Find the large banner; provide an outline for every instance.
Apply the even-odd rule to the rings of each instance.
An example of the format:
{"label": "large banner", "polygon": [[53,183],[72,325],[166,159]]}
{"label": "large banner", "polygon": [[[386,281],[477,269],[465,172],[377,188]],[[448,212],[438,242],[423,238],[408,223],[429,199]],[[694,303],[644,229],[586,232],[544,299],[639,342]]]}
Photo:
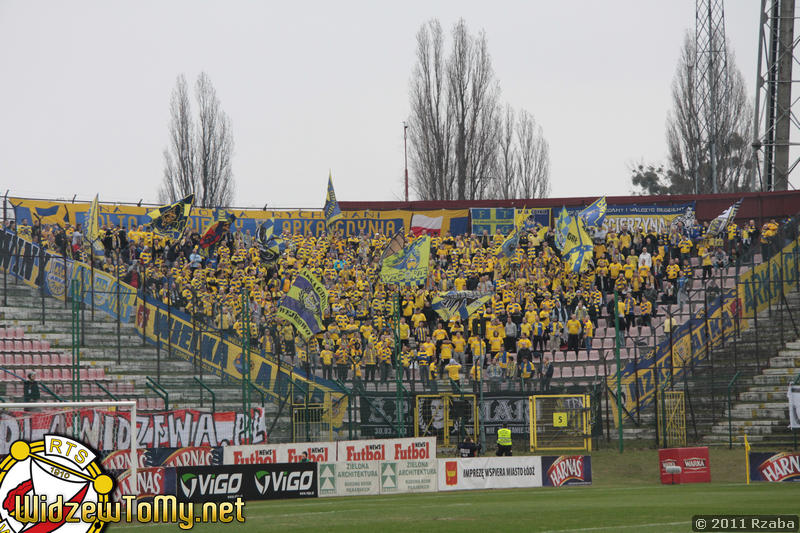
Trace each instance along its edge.
{"label": "large banner", "polygon": [[[174,353],[187,360],[194,360],[197,353],[206,368],[218,375],[231,377],[237,380],[242,380],[242,347],[235,343],[212,332],[196,330],[189,316],[182,312],[168,308],[163,304],[148,297],[145,304],[140,303],[137,312],[137,328],[151,343],[155,343],[160,339],[162,346],[170,342]],[[250,355],[251,367],[251,381],[255,387],[276,399],[282,398],[291,391],[292,381],[299,382],[309,388],[309,394],[312,402],[324,404],[331,412],[331,418],[334,432],[340,432],[344,426],[344,416],[347,411],[347,397],[344,393],[332,392],[334,385],[318,378],[309,381],[303,372],[296,369],[292,372],[288,368],[268,359],[263,352],[252,351]]]}
{"label": "large banner", "polygon": [[116,480],[113,495],[114,501],[122,501],[122,495],[137,495],[137,500],[148,500],[160,495],[174,495],[176,491],[176,473],[174,467],[146,467],[137,470],[136,481],[136,491],[134,491],[132,471],[114,472]]}
{"label": "large banner", "polygon": [[[223,450],[229,447],[190,446],[179,448],[137,448],[137,468],[191,466],[209,466],[222,464]],[[131,455],[130,450],[121,450],[99,452],[101,463],[105,470],[113,471],[118,470],[128,470],[131,466]]]}
{"label": "large banner", "polygon": [[[439,209],[422,211],[394,210],[381,211],[369,210],[342,212],[343,218],[331,224],[331,231],[340,231],[346,236],[370,235],[377,233],[392,235],[402,229],[407,231],[410,227],[411,218],[414,213],[435,217],[443,216],[441,231],[443,235],[448,231],[455,235],[467,233],[468,209],[450,210]],[[273,221],[276,234],[287,232],[319,236],[327,230],[322,210],[233,210],[226,210],[237,217],[232,228],[254,237],[259,226],[267,221]],[[17,222],[30,224],[38,218],[45,224],[84,224],[90,209],[90,203],[70,203],[14,198],[8,198],[14,208]],[[151,218],[146,214],[153,207],[124,206],[100,203],[100,226],[117,225],[130,230],[149,223]],[[194,207],[191,211],[187,226],[202,235],[216,220],[216,209]]]}
{"label": "large banner", "polygon": [[[672,339],[672,360],[670,360],[670,337],[662,339],[657,348],[639,356],[637,365],[635,360],[629,360],[621,370],[622,407],[626,416],[635,417],[639,409],[645,410],[649,409],[653,400],[657,383],[664,384],[671,378],[678,381],[683,375],[683,370],[705,361],[708,357],[707,346],[714,346],[735,333],[737,319],[741,328],[746,328],[747,322],[741,316],[741,306],[736,289],[726,289],[720,297],[708,301],[708,327],[706,327],[705,310],[701,308],[688,320],[673,330]],[[607,384],[612,394],[616,394],[617,377],[614,375],[607,378]],[[613,412],[613,420],[618,424],[617,405],[616,400],[609,402]],[[659,373],[657,378],[655,374],[657,368]]]}
{"label": "large banner", "polygon": [[[770,304],[775,304],[783,293],[792,291],[797,283],[797,273],[800,268],[800,239],[788,243],[779,254],[775,254],[769,261],[764,262],[740,275],[738,287],[740,297],[742,304],[744,316],[749,317],[768,308]],[[781,280],[783,280],[783,291],[781,287]]]}
{"label": "large banner", "polygon": [[76,279],[86,305],[93,305],[115,319],[118,307],[122,322],[130,322],[133,318],[136,306],[136,289],[126,284],[117,282],[115,277],[101,270],[92,270],[89,265],[69,259],[65,259],[48,251],[43,252],[40,246],[20,237],[15,233],[2,229],[0,233],[0,268],[27,285],[36,288],[43,287],[46,295],[63,301],[66,295],[71,295],[71,282]]}
{"label": "large banner", "polygon": [[800,453],[794,452],[749,452],[750,477],[751,481],[776,482],[800,482]]}
{"label": "large banner", "polygon": [[473,208],[469,210],[472,223],[472,233],[479,236],[486,231],[490,236],[495,234],[498,230],[504,235],[509,234],[515,227],[515,208]]}
{"label": "large banner", "polygon": [[[118,281],[115,277],[101,270],[95,269],[93,272],[89,265],[79,262],[68,260],[70,264],[71,280],[78,280],[84,303],[104,312],[112,318],[116,318],[117,309],[119,308],[121,322],[131,322],[135,316],[137,301],[137,291],[133,287]],[[72,297],[72,285],[70,285],[66,292]]]}
{"label": "large banner", "polygon": [[337,445],[333,442],[314,442],[310,443],[264,444],[226,446],[222,451],[222,463],[227,465],[250,464],[268,464],[301,462],[305,459],[312,462],[331,462],[337,460]]}
{"label": "large banner", "polygon": [[800,386],[790,385],[787,392],[789,412],[789,428],[794,430],[796,429],[800,429]]}
{"label": "large banner", "polygon": [[[362,437],[373,437],[382,438],[393,437],[397,435],[397,423],[398,419],[397,406],[397,394],[392,392],[381,393],[377,392],[371,392],[361,396],[359,409],[360,419],[359,427]],[[402,401],[403,409],[403,419],[407,434],[413,434],[413,407],[414,397],[405,394]]]}
{"label": "large banner", "polygon": [[528,435],[530,431],[529,416],[529,396],[494,394],[485,394],[481,414],[481,420],[483,429],[489,442],[495,437],[498,429],[506,423],[514,436]]}
{"label": "large banner", "polygon": [[[683,219],[689,208],[694,214],[695,202],[681,204],[665,205],[635,205],[614,205],[610,204],[607,206],[606,217],[604,225],[607,230],[617,232],[621,230],[623,226],[630,230],[641,230],[648,233],[666,233],[674,223]],[[586,206],[580,207],[568,207],[567,210],[570,215],[575,215]]]}
{"label": "large banner", "polygon": [[[0,455],[9,454],[9,445],[17,440],[33,441],[41,440],[45,434],[75,435],[76,439],[99,451],[130,449],[131,429],[130,414],[126,412],[91,409],[76,410],[28,411],[0,411]],[[244,443],[247,435],[244,413],[231,411],[211,413],[184,409],[137,415],[135,434],[138,448],[176,448],[206,446],[213,447]],[[262,408],[253,408],[252,414],[254,442],[266,442],[265,416]]]}
{"label": "large banner", "polygon": [[246,501],[257,500],[317,497],[317,463],[293,463],[291,464],[276,464],[181,467],[176,468],[176,495],[180,501],[202,502],[211,501],[227,501],[241,498]]}
{"label": "large banner", "polygon": [[516,488],[543,487],[542,470],[542,458],[538,456],[524,456],[522,457],[490,457],[439,459],[438,474],[438,481],[439,491],[487,489],[494,488]]}

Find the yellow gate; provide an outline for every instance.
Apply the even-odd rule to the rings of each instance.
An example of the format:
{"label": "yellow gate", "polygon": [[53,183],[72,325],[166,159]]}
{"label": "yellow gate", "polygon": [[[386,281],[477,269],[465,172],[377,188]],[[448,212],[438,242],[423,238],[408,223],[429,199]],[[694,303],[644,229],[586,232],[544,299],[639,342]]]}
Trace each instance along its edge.
{"label": "yellow gate", "polygon": [[681,447],[686,446],[686,425],[684,395],[684,391],[659,391],[657,398],[659,405],[659,413],[658,422],[659,434],[665,447]]}
{"label": "yellow gate", "polygon": [[306,403],[293,403],[292,408],[292,430],[293,442],[306,442],[329,441],[333,440],[333,415],[335,410],[331,402],[330,393],[325,393],[324,403],[309,403],[306,407]]}
{"label": "yellow gate", "polygon": [[475,395],[445,394],[431,395],[417,395],[414,413],[414,437],[427,436],[437,436],[437,444],[441,446],[457,445],[461,438],[467,435],[475,439],[478,434],[477,399]]}
{"label": "yellow gate", "polygon": [[530,428],[530,443],[531,451],[556,450],[582,450],[591,451],[591,425],[590,396],[581,394],[567,394],[563,395],[534,395],[529,398]]}

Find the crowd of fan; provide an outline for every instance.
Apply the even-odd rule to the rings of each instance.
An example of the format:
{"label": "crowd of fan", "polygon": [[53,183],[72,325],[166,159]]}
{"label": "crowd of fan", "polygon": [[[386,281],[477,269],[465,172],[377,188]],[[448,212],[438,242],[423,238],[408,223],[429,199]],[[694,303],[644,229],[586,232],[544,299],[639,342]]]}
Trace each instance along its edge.
{"label": "crowd of fan", "polygon": [[[429,275],[425,286],[396,289],[381,284],[376,260],[390,239],[384,235],[340,236],[284,235],[288,245],[277,264],[264,264],[249,232],[231,232],[209,254],[199,246],[200,234],[188,228],[182,239],[171,241],[141,227],[130,230],[104,226],[101,233],[104,256],[95,256],[85,245],[80,225],[64,228],[22,221],[15,230],[55,253],[93,263],[153,297],[194,316],[197,321],[240,340],[244,336],[266,354],[327,378],[385,385],[394,378],[395,316],[399,316],[400,363],[405,379],[434,390],[444,375],[458,384],[468,380],[476,390],[483,379],[495,390],[502,384],[529,389],[537,383],[546,390],[552,371],[551,355],[559,350],[590,351],[598,320],[618,316],[621,329],[629,336],[649,327],[662,306],[682,303],[695,279],[712,280],[715,268],[721,268],[756,242],[768,246],[780,227],[773,219],[758,228],[752,220],[740,226],[731,223],[718,240],[704,240],[706,225],[674,226],[661,233],[634,228],[605,229],[594,234],[594,258],[586,272],[577,275],[568,271],[556,248],[552,228],[527,232],[509,260],[497,259],[505,235],[433,236]],[[301,268],[309,268],[329,289],[329,308],[325,320],[325,331],[304,342],[288,322],[275,318],[277,306]],[[469,290],[492,293],[491,300],[467,320],[441,320],[432,307],[432,298],[438,291]],[[242,319],[244,305],[248,305],[248,332]],[[615,310],[613,292],[619,301]]]}

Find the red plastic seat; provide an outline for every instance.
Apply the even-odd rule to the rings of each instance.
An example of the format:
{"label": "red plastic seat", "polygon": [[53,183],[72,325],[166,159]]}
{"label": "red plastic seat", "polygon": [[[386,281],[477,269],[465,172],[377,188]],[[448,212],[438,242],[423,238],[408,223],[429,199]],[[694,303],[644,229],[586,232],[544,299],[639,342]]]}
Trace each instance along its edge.
{"label": "red plastic seat", "polygon": [[26,353],[24,354],[23,355],[23,365],[27,367],[33,366],[33,358],[31,353]]}
{"label": "red plastic seat", "polygon": [[18,339],[16,339],[15,341],[14,339],[14,344],[13,351],[19,353],[23,352],[24,350],[22,341]]}
{"label": "red plastic seat", "polygon": [[47,340],[42,340],[41,343],[41,351],[44,352],[49,352],[51,348],[50,342]]}
{"label": "red plastic seat", "polygon": [[42,378],[41,376],[42,381],[44,381],[49,382],[53,380],[53,372],[50,368],[46,368],[42,370]]}
{"label": "red plastic seat", "polygon": [[573,376],[572,369],[571,367],[564,367],[563,369],[562,367],[561,377],[564,378],[570,378]]}
{"label": "red plastic seat", "polygon": [[23,366],[24,362],[23,355],[18,353],[19,354],[14,354],[14,366],[19,367]]}
{"label": "red plastic seat", "polygon": [[574,368],[573,373],[573,377],[577,378],[582,377],[585,375],[584,368],[580,366],[578,366]]}

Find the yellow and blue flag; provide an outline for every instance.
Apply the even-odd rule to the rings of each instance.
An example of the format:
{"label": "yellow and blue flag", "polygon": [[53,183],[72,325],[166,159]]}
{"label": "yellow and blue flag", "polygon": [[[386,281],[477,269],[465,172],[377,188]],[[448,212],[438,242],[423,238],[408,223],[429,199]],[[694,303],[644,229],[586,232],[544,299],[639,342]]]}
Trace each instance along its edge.
{"label": "yellow and blue flag", "polygon": [[64,226],[69,223],[69,214],[66,206],[62,204],[60,204],[47,207],[30,207],[31,218],[39,220],[40,224]]}
{"label": "yellow and blue flag", "polygon": [[286,240],[281,237],[276,237],[274,233],[274,220],[268,220],[259,226],[257,233],[257,246],[261,260],[267,265],[276,263],[287,246]]}
{"label": "yellow and blue flag", "polygon": [[503,263],[512,257],[518,246],[523,227],[516,226],[512,232],[508,235],[501,245],[497,255]]}
{"label": "yellow and blue flag", "polygon": [[83,235],[84,245],[91,248],[95,256],[104,256],[104,248],[101,241],[102,238],[100,226],[100,216],[99,195],[96,195],[90,206],[90,208],[85,217],[83,228]]}
{"label": "yellow and blue flag", "polygon": [[601,197],[581,211],[580,211],[578,215],[584,222],[586,227],[594,227],[598,228],[602,227],[606,217],[607,206],[606,197]]}
{"label": "yellow and blue flag", "polygon": [[740,199],[724,211],[718,216],[710,222],[706,233],[706,237],[712,237],[721,233],[735,218],[743,199]]}
{"label": "yellow and blue flag", "polygon": [[568,231],[565,241],[565,245],[562,252],[562,256],[567,263],[571,271],[577,274],[584,272],[588,267],[593,255],[593,245],[592,241],[585,229],[583,221],[580,217],[569,217],[569,221],[567,227]]}
{"label": "yellow and blue flag", "polygon": [[160,207],[146,214],[151,218],[150,226],[155,233],[173,239],[180,239],[187,225],[195,194],[191,194],[185,198],[172,204]]}
{"label": "yellow and blue flag", "polygon": [[563,207],[555,223],[555,243],[559,250],[564,250],[570,217],[565,207]]}
{"label": "yellow and blue flag", "polygon": [[328,292],[320,281],[307,269],[303,269],[294,280],[288,292],[280,301],[277,311],[277,315],[289,321],[296,329],[298,333],[304,340],[323,330],[322,320],[324,311],[328,305]]}
{"label": "yellow and blue flag", "polygon": [[432,299],[432,307],[444,321],[449,321],[452,317],[457,316],[462,320],[466,320],[479,309],[483,307],[492,297],[491,293],[475,291],[450,291],[448,292],[440,292]]}
{"label": "yellow and blue flag", "polygon": [[328,227],[335,221],[343,217],[340,207],[337,202],[332,182],[332,176],[329,172],[329,178],[325,203],[323,209],[326,222],[326,227]]}
{"label": "yellow and blue flag", "polygon": [[417,286],[426,282],[428,274],[430,254],[430,246],[431,240],[430,236],[426,235],[412,242],[410,245],[383,259],[380,274],[382,281],[387,284]]}

